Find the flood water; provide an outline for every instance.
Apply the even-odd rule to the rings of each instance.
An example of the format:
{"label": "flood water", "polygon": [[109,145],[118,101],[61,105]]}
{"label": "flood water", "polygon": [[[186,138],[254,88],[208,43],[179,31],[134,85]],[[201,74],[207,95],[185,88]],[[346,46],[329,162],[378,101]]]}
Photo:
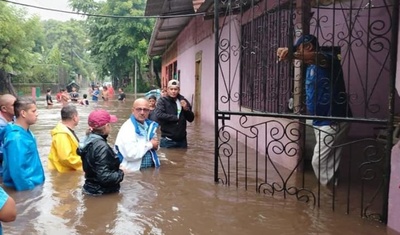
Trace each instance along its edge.
{"label": "flood water", "polygon": [[[162,165],[160,169],[150,169],[125,175],[119,194],[96,197],[84,196],[81,189],[84,180],[83,172],[74,172],[61,174],[47,170],[47,159],[51,142],[50,131],[60,119],[60,105],[47,110],[43,100],[38,100],[39,115],[38,122],[31,128],[37,138],[40,153],[46,176],[46,184],[31,191],[18,192],[5,188],[16,201],[18,213],[17,220],[11,223],[3,223],[4,234],[47,234],[51,235],[76,234],[119,234],[123,235],[140,234],[227,234],[231,235],[256,234],[344,234],[361,234],[372,235],[389,234],[384,224],[360,218],[358,215],[348,215],[338,212],[333,212],[328,208],[312,208],[307,204],[292,198],[285,199],[278,194],[274,197],[256,193],[254,189],[245,190],[234,186],[226,186],[214,183],[213,127],[197,122],[188,125],[188,149],[161,149]],[[87,107],[77,105],[81,121],[76,130],[78,136],[82,138],[87,127],[87,115],[95,108],[105,108],[119,117],[118,123],[114,124],[108,143],[113,144],[119,128],[131,114],[132,98],[124,103],[116,101],[92,103]]]}

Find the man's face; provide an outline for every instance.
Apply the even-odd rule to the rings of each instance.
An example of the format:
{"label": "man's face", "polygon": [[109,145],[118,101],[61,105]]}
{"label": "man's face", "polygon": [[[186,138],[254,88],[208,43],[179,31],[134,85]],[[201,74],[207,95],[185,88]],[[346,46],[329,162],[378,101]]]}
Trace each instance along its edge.
{"label": "man's face", "polygon": [[21,110],[23,117],[25,117],[26,121],[28,125],[32,125],[36,123],[38,115],[37,108],[35,104],[31,104],[27,110]]}
{"label": "man's face", "polygon": [[142,123],[148,118],[150,110],[149,108],[149,104],[147,100],[142,100],[144,101],[136,102],[135,101],[133,108],[132,107],[132,112],[135,118],[138,122]]}
{"label": "man's face", "polygon": [[178,95],[180,90],[179,87],[175,86],[172,86],[167,88],[167,92],[168,96],[173,97],[171,98],[176,98]]}
{"label": "man's face", "polygon": [[14,100],[8,100],[5,105],[1,107],[1,112],[3,112],[3,114],[6,118],[11,119],[6,121],[11,121],[14,115],[14,105],[13,105],[16,99],[12,99]]}

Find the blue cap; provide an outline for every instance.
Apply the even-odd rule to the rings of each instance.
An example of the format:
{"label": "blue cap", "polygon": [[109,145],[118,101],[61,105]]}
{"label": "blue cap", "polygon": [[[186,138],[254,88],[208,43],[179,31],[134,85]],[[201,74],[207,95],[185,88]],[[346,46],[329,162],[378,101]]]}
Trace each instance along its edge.
{"label": "blue cap", "polygon": [[296,51],[298,46],[303,43],[311,43],[316,49],[319,46],[318,41],[318,40],[314,35],[306,34],[308,35],[303,35],[298,39],[293,47],[293,51]]}

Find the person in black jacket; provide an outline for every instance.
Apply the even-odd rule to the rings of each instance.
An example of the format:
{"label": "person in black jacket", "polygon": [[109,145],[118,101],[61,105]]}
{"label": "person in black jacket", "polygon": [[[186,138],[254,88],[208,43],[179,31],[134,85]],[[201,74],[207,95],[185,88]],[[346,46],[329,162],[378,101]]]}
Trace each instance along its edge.
{"label": "person in black jacket", "polygon": [[155,112],[158,122],[161,127],[161,134],[160,147],[171,148],[187,148],[187,133],[186,131],[187,121],[192,122],[194,119],[194,114],[191,110],[191,106],[189,102],[181,95],[179,93],[180,90],[179,81],[175,80],[169,80],[167,90],[167,95],[159,99],[156,106]]}
{"label": "person in black jacket", "polygon": [[110,123],[113,123],[117,121],[116,116],[110,114],[104,110],[100,109],[91,112],[88,118],[89,129],[89,133],[83,143],[80,143],[77,153],[81,156],[83,169],[85,173],[85,182],[83,188],[83,193],[90,195],[99,195],[117,192],[119,192],[120,186],[120,182],[122,182],[125,173],[120,168],[120,160],[111,147],[107,144],[107,137],[111,130]]}

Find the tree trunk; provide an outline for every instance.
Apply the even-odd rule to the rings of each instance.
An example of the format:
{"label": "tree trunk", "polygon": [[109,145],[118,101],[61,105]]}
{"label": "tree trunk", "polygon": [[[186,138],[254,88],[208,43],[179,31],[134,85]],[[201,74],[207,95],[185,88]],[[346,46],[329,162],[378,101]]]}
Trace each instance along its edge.
{"label": "tree trunk", "polygon": [[0,87],[3,93],[7,93],[8,90],[8,93],[14,95],[16,98],[17,96],[17,95],[16,91],[11,82],[11,75],[2,70],[0,70]]}

